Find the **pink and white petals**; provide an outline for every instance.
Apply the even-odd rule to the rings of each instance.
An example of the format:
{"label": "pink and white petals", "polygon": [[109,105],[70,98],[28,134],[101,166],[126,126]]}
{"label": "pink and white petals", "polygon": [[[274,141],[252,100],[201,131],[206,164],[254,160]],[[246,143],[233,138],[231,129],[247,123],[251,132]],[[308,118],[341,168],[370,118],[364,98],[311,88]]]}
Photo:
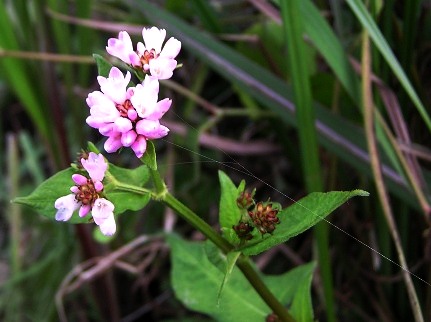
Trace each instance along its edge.
{"label": "pink and white petals", "polygon": [[158,57],[157,59],[152,59],[149,63],[149,70],[151,74],[151,76],[162,80],[171,78],[173,76],[173,72],[175,69],[177,65],[177,61],[174,59],[162,57]]}
{"label": "pink and white petals", "polygon": [[88,158],[86,159],[81,159],[81,163],[84,168],[89,174],[90,178],[94,181],[102,181],[104,177],[106,171],[108,167],[108,164],[102,154],[97,154],[93,152],[90,152]]}
{"label": "pink and white petals", "polygon": [[155,27],[143,28],[142,32],[143,42],[138,42],[136,48],[136,53],[133,49],[133,45],[130,37],[128,33],[124,31],[119,32],[118,38],[110,38],[106,49],[109,54],[118,58],[127,64],[140,69],[158,79],[168,79],[172,77],[173,72],[177,65],[175,58],[179,53],[181,49],[181,42],[172,37],[163,45],[166,37],[166,29],[159,29]]}
{"label": "pink and white petals", "polygon": [[116,230],[116,224],[115,219],[113,214],[112,216],[110,216],[101,223],[100,223],[99,227],[103,235],[107,236],[111,236],[115,234]]}
{"label": "pink and white petals", "polygon": [[110,236],[114,234],[116,230],[116,225],[113,212],[114,210],[114,205],[108,200],[104,198],[100,198],[95,201],[92,211],[93,218],[95,222],[99,227],[104,235]]}
{"label": "pink and white petals", "polygon": [[133,45],[131,39],[129,35],[126,31],[121,31],[118,36],[118,38],[110,38],[108,41],[108,45],[106,49],[109,54],[118,58],[124,62],[131,65],[139,66],[139,58],[133,49]]}
{"label": "pink and white petals", "polygon": [[156,139],[161,138],[167,135],[169,131],[169,129],[162,125],[160,125],[159,121],[155,120],[143,119],[138,122],[136,126],[136,130],[138,134],[140,134],[144,136],[148,139]]}
{"label": "pink and white petals", "polygon": [[127,86],[130,82],[131,76],[130,72],[127,72],[125,77],[123,74],[117,67],[112,67],[109,74],[109,77],[107,78],[100,76],[97,77],[100,87],[102,92],[115,103],[120,104],[126,100],[127,96]]}
{"label": "pink and white petals", "polygon": [[145,137],[140,135],[139,135],[135,141],[131,146],[131,147],[135,154],[137,158],[141,158],[145,152],[146,150],[147,145],[147,141]]}
{"label": "pink and white petals", "polygon": [[160,53],[160,57],[174,59],[179,53],[181,49],[181,42],[178,40],[172,37],[165,43],[163,50]]}
{"label": "pink and white petals", "polygon": [[76,194],[68,194],[70,195],[63,196],[57,199],[55,202],[54,206],[57,210],[55,217],[56,221],[68,221],[71,217],[74,211],[78,209],[80,207],[80,203],[76,200],[75,195]]}
{"label": "pink and white petals", "polygon": [[110,137],[109,135],[108,139],[105,141],[104,145],[104,149],[107,151],[105,152],[112,153],[118,151],[123,145],[121,141],[121,138],[122,136],[120,132],[113,133]]}

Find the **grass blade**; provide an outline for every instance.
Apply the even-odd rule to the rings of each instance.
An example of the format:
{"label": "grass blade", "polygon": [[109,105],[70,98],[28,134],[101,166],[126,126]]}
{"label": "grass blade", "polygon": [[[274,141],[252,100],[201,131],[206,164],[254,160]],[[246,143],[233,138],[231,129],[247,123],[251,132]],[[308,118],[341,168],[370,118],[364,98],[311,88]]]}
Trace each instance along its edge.
{"label": "grass blade", "polygon": [[431,132],[431,120],[424,106],[418,96],[412,85],[387,42],[361,0],[346,0],[346,1],[362,25],[367,31],[374,44],[378,49],[400,82],[420,114],[427,127]]}

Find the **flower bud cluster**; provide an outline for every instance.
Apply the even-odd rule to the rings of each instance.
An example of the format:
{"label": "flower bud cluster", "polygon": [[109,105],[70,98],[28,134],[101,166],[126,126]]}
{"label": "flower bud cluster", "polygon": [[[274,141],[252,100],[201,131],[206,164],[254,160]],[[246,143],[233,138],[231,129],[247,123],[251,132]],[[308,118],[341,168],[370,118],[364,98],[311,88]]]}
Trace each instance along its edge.
{"label": "flower bud cluster", "polygon": [[144,43],[139,42],[135,52],[129,34],[125,31],[121,31],[117,38],[112,38],[108,40],[107,52],[123,61],[139,75],[145,74],[144,80],[135,86],[128,87],[131,77],[130,71],[125,75],[116,67],[112,67],[107,78],[102,76],[96,77],[100,86],[100,91],[94,91],[88,95],[86,102],[90,109],[90,115],[86,120],[88,125],[99,130],[102,135],[108,137],[104,145],[105,150],[109,153],[115,152],[123,147],[130,147],[138,158],[142,157],[146,150],[148,140],[158,139],[167,136],[169,129],[160,124],[160,119],[170,108],[172,101],[168,97],[158,101],[159,87],[159,80],[171,78],[177,65],[175,58],[181,49],[181,42],[171,37],[163,47],[163,43],[166,36],[166,30],[154,27],[143,29],[142,34]]}
{"label": "flower bud cluster", "polygon": [[266,233],[272,234],[276,227],[280,222],[279,218],[277,217],[278,209],[274,209],[272,203],[266,203],[258,202],[254,210],[248,212],[249,215],[255,226],[261,233],[263,235]]}
{"label": "flower bud cluster", "polygon": [[242,214],[238,224],[232,227],[242,242],[250,240],[254,237],[252,233],[255,227],[260,232],[262,236],[267,233],[272,234],[280,222],[279,218],[277,216],[279,209],[270,202],[260,202],[256,203],[254,199],[255,190],[252,192],[244,191],[240,193],[236,201],[238,207],[242,212]]}
{"label": "flower bud cluster", "polygon": [[56,221],[68,221],[72,216],[75,211],[79,209],[78,213],[80,217],[85,217],[91,212],[93,220],[99,227],[103,234],[109,236],[114,234],[116,230],[116,225],[113,212],[115,207],[111,202],[103,197],[103,185],[102,181],[108,166],[102,154],[98,154],[90,152],[87,159],[81,158],[80,162],[82,168],[86,170],[89,177],[79,174],[73,174],[72,179],[75,185],[70,188],[71,194],[61,197],[56,200],[54,205],[57,210],[55,217]]}

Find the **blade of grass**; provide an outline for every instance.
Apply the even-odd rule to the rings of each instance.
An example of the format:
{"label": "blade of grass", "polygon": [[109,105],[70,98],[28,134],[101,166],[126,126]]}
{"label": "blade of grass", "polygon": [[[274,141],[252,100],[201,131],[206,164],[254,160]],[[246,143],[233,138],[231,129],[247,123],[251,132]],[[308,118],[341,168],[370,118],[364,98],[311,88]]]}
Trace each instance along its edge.
{"label": "blade of grass", "polygon": [[[281,1],[281,7],[285,44],[288,50],[287,54],[287,58],[291,73],[290,78],[292,83],[297,119],[297,126],[300,142],[300,153],[303,166],[302,170],[306,188],[308,192],[323,191],[323,184],[320,166],[319,155],[319,151],[315,126],[315,117],[313,108],[308,66],[307,62],[304,58],[307,54],[303,38],[304,22],[299,11],[300,1],[295,0],[291,1]],[[326,310],[326,316],[328,321],[335,321],[334,296],[329,251],[328,226],[323,222],[316,225],[313,229],[318,256]]]}
{"label": "blade of grass", "polygon": [[[0,58],[0,63],[2,70],[15,94],[21,101],[30,117],[42,135],[48,140],[51,134],[50,126],[45,114],[41,108],[41,103],[30,82],[26,75],[26,71],[28,68],[23,60],[7,57]],[[5,6],[1,5],[0,8],[0,49],[18,50],[19,46],[17,40],[14,35],[13,25],[7,14]]]}
{"label": "blade of grass", "polygon": [[219,24],[220,19],[217,15],[213,8],[211,7],[210,2],[201,0],[197,0],[189,2],[196,12],[200,18],[201,23],[205,26],[206,29],[214,33],[218,33],[222,31],[220,23]]}
{"label": "blade of grass", "polygon": [[415,106],[429,130],[431,131],[431,120],[425,108],[398,61],[378,27],[367,10],[364,4],[361,0],[346,0],[346,1],[363,27],[368,33],[374,44],[378,49],[388,64]]}
{"label": "blade of grass", "polygon": [[367,135],[368,148],[370,152],[371,164],[378,194],[389,229],[396,248],[400,265],[402,269],[402,275],[408,292],[410,303],[413,313],[416,322],[422,322],[424,321],[417,296],[405,258],[397,227],[393,215],[393,213],[380,168],[380,163],[376,141],[374,119],[374,111],[371,84],[371,62],[370,47],[368,33],[364,30],[362,41],[363,41],[362,58],[362,92],[363,97],[362,101],[364,105],[364,119],[366,135]]}

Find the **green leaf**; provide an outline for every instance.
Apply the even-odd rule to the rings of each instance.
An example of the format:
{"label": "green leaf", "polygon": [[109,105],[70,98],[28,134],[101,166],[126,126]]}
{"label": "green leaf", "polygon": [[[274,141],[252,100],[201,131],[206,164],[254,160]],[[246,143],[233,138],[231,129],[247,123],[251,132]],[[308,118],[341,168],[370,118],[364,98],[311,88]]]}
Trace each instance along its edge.
{"label": "green leaf", "polygon": [[[70,187],[74,185],[72,178],[71,180],[72,175],[76,173],[76,170],[72,168],[68,168],[59,172],[46,180],[40,185],[29,195],[25,197],[19,197],[14,199],[13,202],[31,207],[36,211],[42,215],[49,218],[54,219],[57,210],[54,207],[55,200],[61,197],[70,194]],[[82,218],[74,214],[69,221],[71,223],[88,223],[92,216],[87,216]]]}
{"label": "green leaf", "polygon": [[292,205],[282,210],[278,215],[280,222],[272,235],[268,235],[259,240],[254,243],[250,243],[239,249],[246,255],[255,255],[260,253],[286,241],[310,228],[319,222],[341,205],[354,196],[368,196],[368,193],[362,190],[355,190],[351,191],[335,191],[324,193],[316,192],[308,195]]}
{"label": "green leaf", "polygon": [[[204,243],[186,241],[177,236],[171,235],[167,239],[171,249],[172,263],[173,267],[171,272],[172,285],[178,299],[188,308],[209,315],[214,319],[221,321],[264,321],[267,315],[271,313],[271,309],[263,301],[236,266],[232,270],[230,277],[223,289],[223,293],[218,302],[217,297],[219,288],[224,276],[223,272],[213,265],[206,255]],[[263,280],[276,297],[284,304],[289,305],[291,313],[297,321],[312,322],[312,310],[310,292],[310,282],[315,263],[309,263],[277,276],[263,276]]]}
{"label": "green leaf", "polygon": [[146,150],[144,154],[141,158],[141,161],[152,170],[156,171],[157,169],[157,163],[156,156],[155,147],[152,141],[148,140],[147,142],[147,146]]}
{"label": "green leaf", "polygon": [[[245,183],[241,183],[239,188],[237,188],[228,176],[224,172],[218,171],[221,190],[221,195],[219,207],[219,221],[223,234],[228,240],[230,242],[234,244],[239,244],[239,239],[236,234],[232,227],[237,224],[241,217],[241,211],[236,204],[236,200],[239,194],[244,188]],[[242,190],[238,190],[242,188]]]}
{"label": "green leaf", "polygon": [[95,152],[93,153],[99,154],[100,152],[96,146],[92,142],[88,141],[87,144],[87,148],[89,152]]}
{"label": "green leaf", "polygon": [[93,58],[95,59],[97,65],[98,71],[98,75],[105,77],[108,77],[109,75],[110,69],[114,66],[111,64],[99,54],[93,54]]}
{"label": "green leaf", "polygon": [[311,262],[295,268],[280,276],[284,277],[284,280],[280,280],[279,276],[266,276],[264,279],[267,285],[275,294],[279,294],[279,299],[284,299],[283,303],[289,304],[289,311],[294,318],[298,321],[310,322],[314,321],[313,316],[313,310],[311,294],[310,294],[313,272],[316,266],[316,262]]}
{"label": "green leaf", "polygon": [[118,183],[125,185],[137,187],[143,187],[150,177],[148,166],[143,165],[134,169],[126,169],[110,164],[108,171],[115,179],[105,185],[104,192],[107,197],[115,206],[114,214],[120,214],[128,210],[136,211],[142,209],[149,201],[151,197],[149,193],[136,192],[136,193],[128,191],[121,191],[116,188]]}
{"label": "green leaf", "polygon": [[349,61],[346,52],[341,43],[315,4],[311,1],[300,1],[300,9],[303,22],[304,20],[303,26],[307,34],[314,45],[324,58],[340,81],[343,86],[354,102],[359,102],[360,95],[359,88],[359,82],[354,70]]}
{"label": "green leaf", "polygon": [[236,263],[238,259],[241,254],[241,252],[229,252],[226,256],[226,268],[224,274],[223,280],[220,287],[217,297],[218,304],[222,295],[223,289],[232,273]]}

